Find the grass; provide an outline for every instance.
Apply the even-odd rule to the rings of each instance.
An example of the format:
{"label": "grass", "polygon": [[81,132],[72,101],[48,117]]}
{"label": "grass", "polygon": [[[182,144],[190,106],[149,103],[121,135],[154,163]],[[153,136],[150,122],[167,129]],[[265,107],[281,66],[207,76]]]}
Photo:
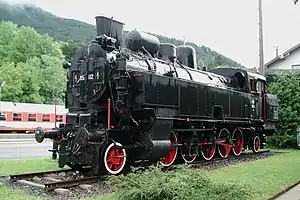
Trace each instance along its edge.
{"label": "grass", "polygon": [[[212,181],[220,185],[224,188],[231,184],[237,184],[232,188],[232,192],[224,191],[228,195],[236,194],[239,188],[240,189],[248,191],[246,188],[250,189],[255,198],[253,199],[259,199],[264,200],[276,194],[287,187],[299,181],[300,179],[300,150],[288,150],[272,150],[275,151],[280,151],[284,154],[270,157],[266,159],[254,161],[226,167],[213,171],[205,173]],[[129,180],[123,180],[125,186],[120,186],[117,193],[121,193],[121,197],[125,199],[142,199],[133,195],[133,191],[139,192],[144,195],[148,193],[147,188],[142,190],[139,184],[134,185],[138,177]],[[141,184],[148,184],[151,188],[153,183],[149,180],[141,180]],[[218,193],[217,189],[211,190],[212,183],[209,187],[205,186],[207,190],[213,193]],[[160,188],[164,184],[168,184],[173,180],[169,179],[166,179],[167,181],[160,183]],[[181,186],[179,181],[175,191],[180,192],[182,186]],[[148,175],[148,179],[154,179],[156,176],[154,172],[152,175]],[[178,171],[176,176],[181,176],[186,172],[182,171]],[[195,181],[199,175],[195,173],[193,177]],[[159,179],[164,179],[165,175],[161,174]],[[246,198],[253,198],[250,195]],[[245,199],[242,195],[240,199]],[[159,192],[162,192],[158,189],[155,189]],[[130,198],[127,197],[131,194]],[[201,191],[204,188],[200,188]],[[125,192],[127,188],[128,192]],[[131,186],[126,186],[131,184]]]}
{"label": "grass", "polygon": [[257,199],[257,195],[252,192],[252,188],[247,186],[241,185],[237,188],[235,184],[229,183],[222,183],[214,181],[205,173],[183,165],[179,165],[173,170],[166,171],[156,167],[154,167],[147,170],[126,176],[113,177],[112,180],[118,188],[115,199],[124,200],[156,200],[160,199],[169,200],[182,200],[197,199],[223,200],[227,199],[236,200],[241,200],[239,199],[248,200]]}
{"label": "grass", "polygon": [[19,190],[7,188],[0,183],[0,200],[42,200],[44,199],[36,196],[28,195],[26,192]]}
{"label": "grass", "polygon": [[[50,170],[54,170],[58,169],[58,166],[57,161],[54,161],[48,158],[39,158],[37,159],[15,160],[8,160],[0,161],[0,176],[7,176],[11,174],[15,174],[29,172],[43,171]],[[5,199],[13,200],[43,200],[43,198],[41,197],[33,196],[28,194],[24,191],[21,190],[8,188],[4,186],[4,185],[0,183],[0,200],[7,200]]]}
{"label": "grass", "polygon": [[51,170],[55,170],[59,169],[57,161],[54,161],[48,158],[37,158],[39,159],[35,159],[15,160],[8,160],[0,161],[0,176],[7,176],[11,174],[23,173],[28,172],[44,171]]}
{"label": "grass", "polygon": [[113,195],[114,194],[109,194],[111,195],[107,195],[98,197],[93,197],[85,198],[82,200],[114,200]]}
{"label": "grass", "polygon": [[279,150],[285,153],[278,156],[274,156],[263,160],[258,160],[253,162],[245,163],[240,164],[227,167],[208,173],[213,180],[226,183],[231,182],[235,183],[239,182],[242,184],[247,184],[253,187],[255,191],[260,195],[261,199],[265,199],[279,192],[285,188],[295,183],[300,180],[300,150]]}
{"label": "grass", "polygon": [[[278,156],[275,156],[262,160],[253,161],[253,162],[239,164],[219,169],[214,171],[204,173],[213,181],[220,184],[237,183],[241,185],[248,185],[253,189],[253,193],[258,197],[254,199],[266,199],[292,184],[300,180],[300,150],[276,150],[286,152]],[[34,171],[53,170],[58,169],[57,162],[50,159],[29,159],[25,160],[10,160],[0,161],[0,176],[8,175],[14,173],[20,173]],[[4,199],[17,200],[22,199],[27,200],[36,199],[40,200],[41,198],[31,196],[20,190],[18,190],[7,188],[0,184],[0,200]],[[112,200],[114,199],[112,195],[106,195],[108,196],[86,198],[85,200]]]}

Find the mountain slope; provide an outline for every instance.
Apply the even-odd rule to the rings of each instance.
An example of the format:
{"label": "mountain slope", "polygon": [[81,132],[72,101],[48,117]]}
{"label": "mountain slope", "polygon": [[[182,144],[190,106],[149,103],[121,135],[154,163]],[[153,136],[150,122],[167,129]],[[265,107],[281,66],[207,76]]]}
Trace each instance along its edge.
{"label": "mountain slope", "polygon": [[[31,26],[40,33],[44,34],[48,33],[48,35],[57,39],[65,41],[71,39],[77,42],[88,41],[95,38],[96,34],[95,26],[86,23],[71,19],[67,19],[56,16],[40,8],[30,5],[15,5],[13,6],[0,1],[0,21],[11,21],[19,25]],[[77,31],[81,29],[83,31]]]}
{"label": "mountain slope", "polygon": [[[96,35],[96,30],[95,26],[87,23],[76,20],[71,19],[67,19],[56,16],[42,9],[32,5],[10,5],[0,0],[0,21],[11,21],[19,25],[31,26],[40,33],[47,34],[55,39],[64,41],[71,40],[75,41],[77,44],[89,41],[94,39]],[[235,61],[220,54],[214,51],[209,48],[204,46],[200,46],[194,43],[186,43],[192,46],[196,49],[197,57],[197,62],[200,67],[206,66],[209,68],[219,66],[221,65],[237,67],[244,67]],[[177,39],[171,38],[166,37],[161,35],[156,35],[161,43],[171,43],[175,45],[179,45],[183,44],[183,41]]]}

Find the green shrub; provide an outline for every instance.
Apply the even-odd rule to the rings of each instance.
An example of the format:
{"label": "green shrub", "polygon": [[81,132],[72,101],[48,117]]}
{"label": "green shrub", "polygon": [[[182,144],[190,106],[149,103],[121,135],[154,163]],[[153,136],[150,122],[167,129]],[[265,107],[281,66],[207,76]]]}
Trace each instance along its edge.
{"label": "green shrub", "polygon": [[279,106],[279,119],[277,125],[277,131],[274,136],[270,139],[271,145],[281,148],[285,148],[296,147],[297,142],[296,131],[300,124],[300,76],[293,72],[282,74],[284,73],[278,73],[275,78],[275,82],[272,82],[269,87],[269,93],[277,95]]}
{"label": "green shrub", "polygon": [[234,184],[228,184],[213,182],[205,175],[199,171],[185,166],[181,166],[174,170],[168,171],[163,171],[158,167],[150,167],[150,169],[140,172],[134,172],[128,175],[121,175],[110,179],[111,182],[116,185],[117,191],[115,194],[115,199],[124,200],[175,200],[208,199],[213,200],[232,199],[230,200],[239,199],[256,199],[256,193],[249,186]]}

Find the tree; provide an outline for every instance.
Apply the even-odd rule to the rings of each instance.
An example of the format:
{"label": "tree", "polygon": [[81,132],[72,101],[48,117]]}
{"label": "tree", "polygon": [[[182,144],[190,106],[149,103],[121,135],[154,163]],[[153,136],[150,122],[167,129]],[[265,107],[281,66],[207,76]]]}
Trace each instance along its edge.
{"label": "tree", "polygon": [[45,55],[44,54],[37,62],[41,63],[40,64],[40,76],[41,84],[40,95],[44,97],[45,99],[45,103],[52,103],[54,102],[54,98],[57,98],[58,102],[56,102],[60,104],[63,102],[63,98],[62,93],[65,89],[66,81],[66,72],[64,68],[63,69],[61,60],[56,57]]}
{"label": "tree", "polygon": [[74,42],[75,41],[69,40],[67,42],[63,42],[61,48],[62,52],[65,57],[65,59],[71,61],[75,53],[79,48],[79,45]]}
{"label": "tree", "polygon": [[2,22],[0,25],[0,46],[2,47],[0,53],[0,59],[3,61],[8,61],[17,63],[20,62],[26,62],[30,58],[35,57],[39,57],[42,55],[48,55],[56,57],[62,59],[63,57],[62,51],[60,49],[60,44],[54,41],[54,39],[46,35],[41,35],[36,32],[33,28],[23,26],[19,28],[14,24],[10,22]]}
{"label": "tree", "polygon": [[277,126],[278,131],[275,134],[271,141],[272,144],[278,147],[283,148],[291,147],[296,146],[296,131],[299,127],[300,121],[300,76],[293,72],[288,73],[278,73],[275,78],[275,82],[272,82],[269,87],[269,92],[273,94],[277,95],[278,100],[279,104],[279,118]]}
{"label": "tree", "polygon": [[15,67],[15,63],[11,62],[7,62],[0,64],[0,79],[1,81],[5,81],[6,83],[5,87],[2,88],[1,93],[1,100],[6,101],[20,102],[23,92],[22,89],[22,81],[21,79],[22,75],[22,71],[18,68]]}
{"label": "tree", "polygon": [[[35,70],[38,72],[34,75],[35,81],[39,86],[39,95],[44,98],[43,99],[43,103],[52,103],[54,102],[54,98],[57,98],[58,102],[57,103],[61,104],[63,101],[63,96],[61,95],[62,91],[64,91],[66,83],[66,73],[65,69],[63,69],[62,65],[62,61],[56,57],[51,56],[47,55],[44,55],[39,58],[35,57],[29,60],[28,61],[28,65],[33,66],[35,66]],[[31,89],[33,88],[32,86]]]}
{"label": "tree", "polygon": [[66,83],[65,69],[63,69],[62,64],[64,57],[61,50],[61,44],[57,42],[52,38],[47,35],[39,35],[34,29],[27,27],[20,27],[10,22],[2,22],[0,25],[0,80],[6,81],[6,85],[2,91],[2,100],[19,102],[40,103],[52,103],[55,96],[58,97],[58,102],[62,104],[63,98],[61,94]]}

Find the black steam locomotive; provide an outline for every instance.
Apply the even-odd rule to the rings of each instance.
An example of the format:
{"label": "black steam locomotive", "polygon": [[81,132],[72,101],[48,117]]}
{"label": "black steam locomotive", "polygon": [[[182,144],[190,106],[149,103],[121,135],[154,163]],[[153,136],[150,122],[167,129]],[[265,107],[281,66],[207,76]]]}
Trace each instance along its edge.
{"label": "black steam locomotive", "polygon": [[207,71],[198,69],[196,62],[196,56],[195,49],[190,46],[183,45],[177,47],[171,44],[161,44],[156,37],[136,30],[129,32],[123,41],[123,23],[102,16],[96,18],[98,38],[81,48],[76,54],[70,64],[64,65],[68,70],[68,77],[66,97],[66,106],[69,110],[65,125],[47,132],[38,126],[35,135],[37,142],[42,142],[44,138],[50,138],[58,143],[59,167],[69,166],[76,169],[87,167],[92,168],[95,173],[119,174],[124,168],[140,161],[153,162],[159,162],[164,166],[171,166],[175,160],[191,163],[201,156],[206,160],[210,160],[217,154],[225,159],[231,152],[238,157],[246,147],[256,152],[263,147],[266,141],[266,136],[273,134],[278,116],[278,106],[276,97],[266,92],[266,78],[261,75],[237,68],[220,68]]}

